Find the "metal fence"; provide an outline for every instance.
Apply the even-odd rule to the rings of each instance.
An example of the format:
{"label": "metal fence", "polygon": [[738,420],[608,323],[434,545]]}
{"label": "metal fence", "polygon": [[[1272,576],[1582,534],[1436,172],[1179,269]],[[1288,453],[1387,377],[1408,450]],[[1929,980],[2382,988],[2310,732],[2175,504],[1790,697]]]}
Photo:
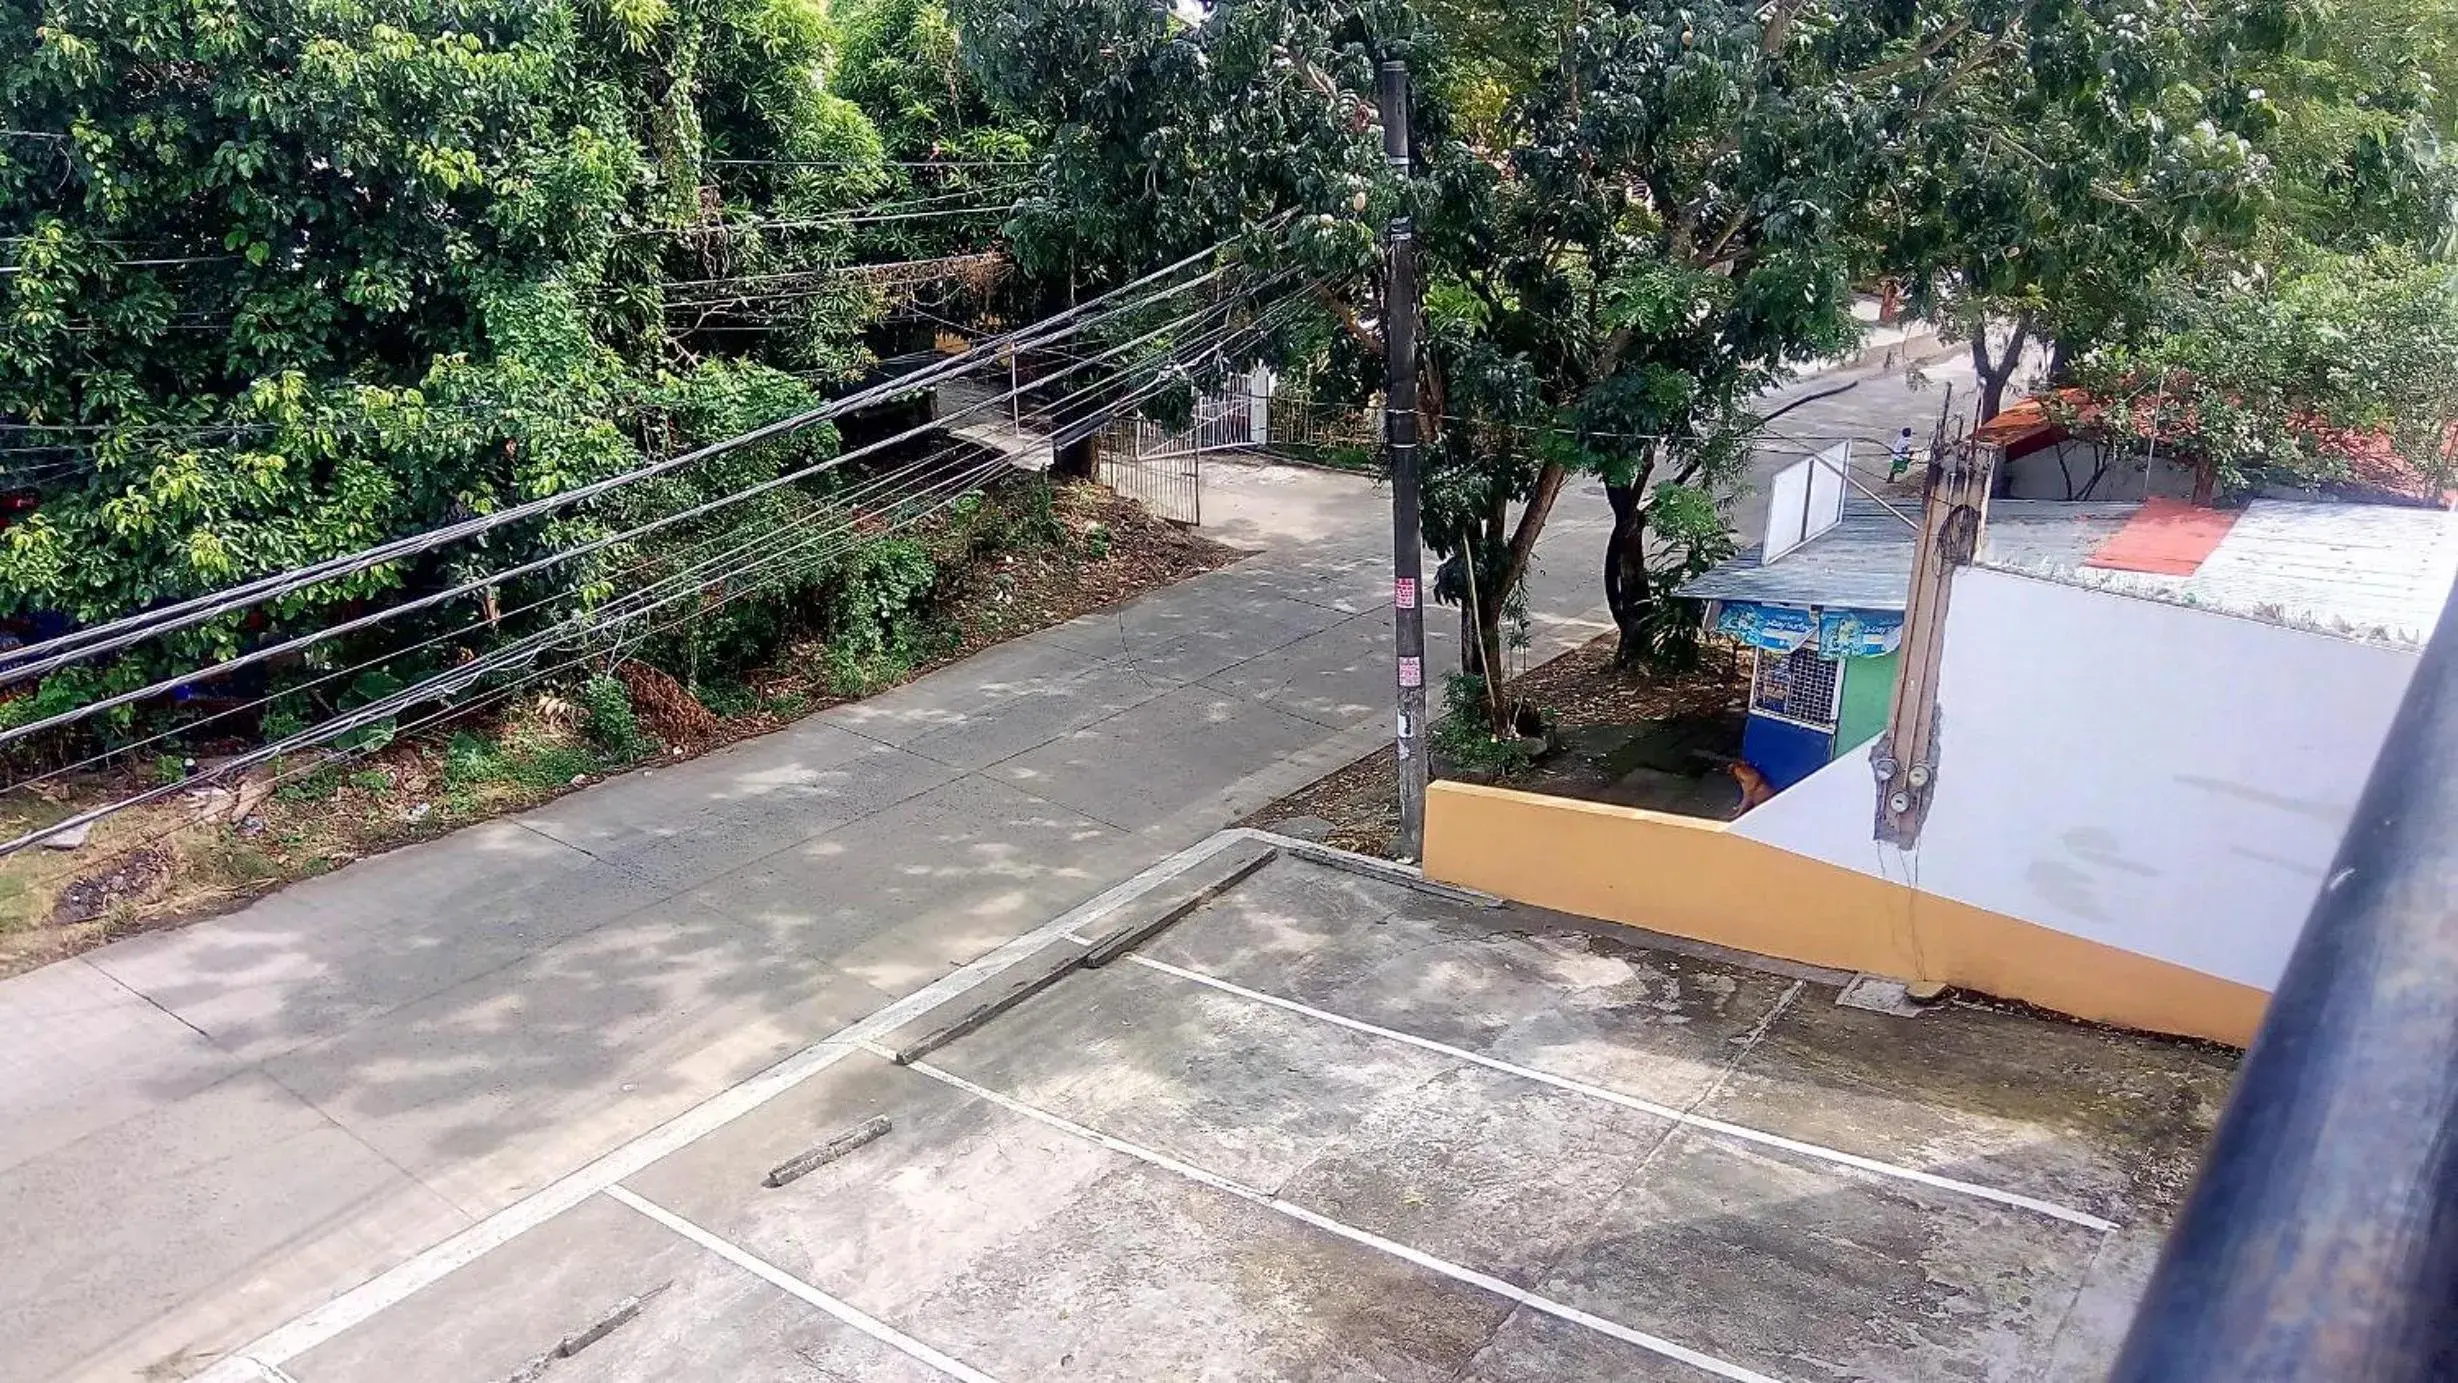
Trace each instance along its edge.
{"label": "metal fence", "polygon": [[1319,402],[1301,390],[1285,388],[1273,392],[1268,405],[1268,447],[1285,449],[1299,456],[1342,451],[1377,452],[1380,442],[1374,409]]}
{"label": "metal fence", "polygon": [[1114,419],[1105,429],[1098,447],[1097,478],[1120,495],[1135,500],[1157,516],[1176,523],[1195,525],[1201,523],[1201,447],[1192,446],[1169,447],[1170,435],[1146,418]]}
{"label": "metal fence", "polygon": [[1189,426],[1173,431],[1145,417],[1116,419],[1106,427],[1099,450],[1098,478],[1120,494],[1136,500],[1160,517],[1183,524],[1200,524],[1203,456],[1208,452],[1241,449],[1254,444],[1250,397],[1240,392],[1199,397]]}

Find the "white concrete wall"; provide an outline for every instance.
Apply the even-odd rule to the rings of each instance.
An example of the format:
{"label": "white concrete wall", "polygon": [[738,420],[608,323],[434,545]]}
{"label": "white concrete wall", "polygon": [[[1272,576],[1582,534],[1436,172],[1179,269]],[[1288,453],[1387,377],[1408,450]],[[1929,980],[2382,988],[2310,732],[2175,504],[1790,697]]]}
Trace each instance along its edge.
{"label": "white concrete wall", "polygon": [[2163,457],[2146,464],[2141,456],[2111,458],[2107,471],[2086,497],[2068,492],[2069,481],[2077,491],[2088,483],[2103,451],[2096,443],[2078,439],[2071,439],[2008,461],[2004,493],[2009,498],[2059,500],[2086,498],[2093,501],[2141,500],[2146,497],[2187,498],[2195,488],[2194,472]]}
{"label": "white concrete wall", "polygon": [[1733,829],[1767,843],[1916,886],[1979,907],[2264,989],[2275,987],[2416,663],[2414,654],[2195,609],[1980,569],[1965,569],[1953,585],[1941,682],[1941,744],[1937,792],[1918,850],[1905,854],[1873,843],[1874,788],[1865,750],[1847,756],[1742,818]]}

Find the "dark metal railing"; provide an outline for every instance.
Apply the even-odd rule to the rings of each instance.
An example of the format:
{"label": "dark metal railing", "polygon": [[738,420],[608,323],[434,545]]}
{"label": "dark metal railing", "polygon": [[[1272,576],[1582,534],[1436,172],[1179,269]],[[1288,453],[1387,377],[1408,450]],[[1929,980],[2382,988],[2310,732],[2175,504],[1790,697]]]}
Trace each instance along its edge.
{"label": "dark metal railing", "polygon": [[2328,877],[2275,995],[2111,1378],[2122,1383],[2407,1383],[2458,1379],[2458,599],[2443,613],[2382,747]]}

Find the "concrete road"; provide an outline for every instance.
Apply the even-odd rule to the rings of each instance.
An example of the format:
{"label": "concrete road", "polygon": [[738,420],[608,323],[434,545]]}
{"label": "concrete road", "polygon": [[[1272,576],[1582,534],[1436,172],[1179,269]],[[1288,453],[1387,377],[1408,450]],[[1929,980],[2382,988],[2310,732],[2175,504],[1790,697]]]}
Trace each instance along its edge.
{"label": "concrete road", "polygon": [[[133,940],[0,984],[0,1197],[13,1217],[0,1269],[0,1379],[178,1377],[276,1322],[485,1218],[868,1012],[913,993],[1147,864],[1388,739],[1387,493],[1355,478],[1278,467],[1209,467],[1205,526],[1261,553],[1236,566],[993,650],[901,689],[693,762],[624,776],[526,814],[363,862],[206,923]],[[1595,558],[1606,517],[1598,494],[1566,496],[1540,550],[1530,592],[1540,657],[1597,632]],[[1435,673],[1449,655],[1451,622],[1435,612]]]}
{"label": "concrete road", "polygon": [[[0,984],[0,1200],[12,1213],[0,1274],[0,1379],[176,1377],[286,1315],[460,1230],[861,1015],[930,984],[1037,923],[1389,738],[1388,495],[1362,479],[1312,471],[1215,466],[1209,511],[1227,540],[1267,549],[1232,567],[995,649],[893,692],[691,762],[629,774],[524,814],[349,866],[225,917],[130,941]],[[1585,584],[1546,574],[1536,589],[1543,649],[1566,648],[1597,632]],[[1547,554],[1594,543],[1594,527],[1573,517]]]}
{"label": "concrete road", "polygon": [[[888,1056],[1001,986],[995,975],[932,1012],[827,1045],[792,1079],[642,1157],[564,1185],[558,1213],[527,1218],[482,1253],[438,1255],[423,1281],[399,1273],[274,1340],[259,1361],[302,1383],[368,1379],[1161,1379],[1557,1380],[2084,1380],[2103,1374],[2233,1066],[2211,1051],[1966,1006],[1906,1020],[1835,1007],[1835,975],[1745,960],[1523,908],[1490,909],[1285,854],[1233,880],[1249,841],[1176,864],[1114,910],[1062,917],[1015,966],[1056,982],[907,1066]],[[1111,936],[1159,918],[1195,885],[1222,891],[1103,969],[1070,969],[1086,932]],[[774,1171],[880,1120],[885,1131],[791,1179]]]}

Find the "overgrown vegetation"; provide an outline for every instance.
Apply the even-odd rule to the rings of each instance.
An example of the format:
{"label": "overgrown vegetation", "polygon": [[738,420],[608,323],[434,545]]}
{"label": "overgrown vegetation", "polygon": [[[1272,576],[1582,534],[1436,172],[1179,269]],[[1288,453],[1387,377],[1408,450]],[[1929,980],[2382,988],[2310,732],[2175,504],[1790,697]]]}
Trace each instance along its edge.
{"label": "overgrown vegetation", "polygon": [[[862,265],[995,246],[995,214],[868,222],[850,214],[910,194],[990,201],[1031,146],[962,99],[928,119],[882,72],[913,41],[954,81],[947,45],[929,48],[910,4],[856,7],[849,38],[819,0],[672,0],[610,7],[567,0],[283,0],[235,9],[201,0],[77,0],[0,7],[0,83],[9,105],[0,162],[0,618],[16,638],[37,639],[560,492],[802,412],[874,363],[864,332],[901,293]],[[482,589],[174,698],[131,705],[19,756],[20,768],[61,763],[247,702],[207,738],[295,730],[450,668],[808,519],[840,486],[824,474],[500,582],[483,579],[825,462],[838,439],[823,425],[675,470],[594,503],[318,585],[60,672],[0,705],[1,730],[413,596],[477,582]],[[812,561],[739,578],[679,669],[700,678],[738,675],[772,652],[782,623],[835,573]],[[845,83],[880,102],[876,118],[827,79],[842,50],[858,65]],[[932,285],[943,312],[971,288]],[[935,139],[923,128],[942,117],[964,137]]]}
{"label": "overgrown vegetation", "polygon": [[2264,484],[2309,486],[2351,482],[2387,491],[2433,496],[2458,477],[2458,267],[2421,261],[2403,249],[2377,249],[2353,255],[2307,250],[2252,277],[2193,276],[2160,285],[2156,320],[2129,342],[2095,352],[2074,374],[2092,402],[2073,416],[2073,426],[2136,453],[2174,457],[2195,469],[2204,495],[2240,493]]}
{"label": "overgrown vegetation", "polygon": [[1540,715],[1523,706],[1516,717],[1494,707],[1496,691],[1482,675],[1454,672],[1445,679],[1442,711],[1427,739],[1447,775],[1468,778],[1501,778],[1525,769],[1537,760],[1545,746],[1546,725]]}

